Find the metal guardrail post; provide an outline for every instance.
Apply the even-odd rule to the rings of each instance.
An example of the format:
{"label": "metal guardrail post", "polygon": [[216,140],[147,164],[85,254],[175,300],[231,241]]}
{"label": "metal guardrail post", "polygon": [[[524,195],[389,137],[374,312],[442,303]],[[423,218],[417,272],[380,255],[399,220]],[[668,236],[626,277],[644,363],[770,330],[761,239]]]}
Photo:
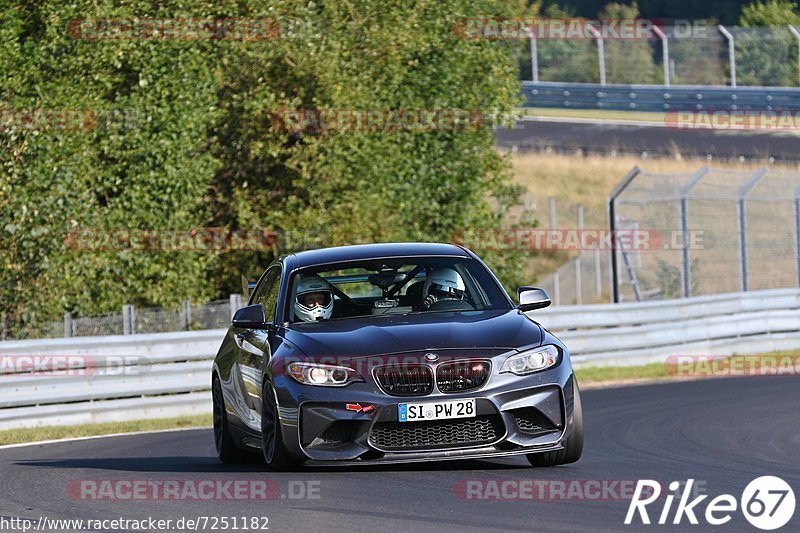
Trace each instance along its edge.
{"label": "metal guardrail post", "polygon": [[610,252],[610,284],[612,289],[611,293],[611,303],[619,303],[619,298],[618,275],[617,248],[619,244],[616,234],[616,220],[615,205],[616,199],[642,171],[638,166],[634,166],[616,187],[612,191],[607,199],[608,211],[608,218],[612,244]]}
{"label": "metal guardrail post", "polygon": [[744,292],[748,291],[748,266],[747,251],[746,226],[745,197],[750,191],[768,171],[767,169],[762,169],[755,172],[745,184],[740,187],[737,197],[737,211],[739,227],[740,268],[741,290]]}
{"label": "metal guardrail post", "polygon": [[602,35],[595,27],[591,25],[587,25],[590,32],[595,36],[597,40],[599,65],[600,81],[600,85],[606,85],[606,69],[605,62],[604,45],[604,41]]}
{"label": "metal guardrail post", "polygon": [[718,25],[718,29],[728,41],[728,47],[729,63],[731,82],[731,87],[737,87],[736,74],[735,45],[735,40],[733,35],[722,25]]}
{"label": "metal guardrail post", "polygon": [[795,37],[798,41],[798,75],[800,78],[800,32],[792,25],[788,25],[790,31]]}
{"label": "metal guardrail post", "polygon": [[64,312],[64,337],[69,338],[73,336],[73,324],[72,317],[70,312]]}
{"label": "metal guardrail post", "polygon": [[663,65],[664,85],[668,87],[670,86],[669,57],[669,48],[667,35],[656,25],[651,26],[655,34],[661,39],[662,45],[662,59]]}
{"label": "metal guardrail post", "polygon": [[709,171],[709,167],[704,167],[694,174],[688,183],[681,188],[680,195],[679,211],[682,251],[682,273],[683,297],[691,297],[691,272],[689,256],[688,225],[688,194]]}

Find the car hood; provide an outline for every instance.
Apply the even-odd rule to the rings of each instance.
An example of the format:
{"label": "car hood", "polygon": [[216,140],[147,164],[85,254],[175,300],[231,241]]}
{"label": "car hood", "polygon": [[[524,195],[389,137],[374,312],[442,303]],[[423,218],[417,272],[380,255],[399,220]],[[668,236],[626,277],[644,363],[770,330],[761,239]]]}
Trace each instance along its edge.
{"label": "car hood", "polygon": [[465,350],[478,348],[511,350],[515,348],[540,345],[542,338],[542,331],[539,325],[517,310],[446,312],[440,313],[380,316],[334,320],[314,323],[295,323],[284,330],[285,339],[294,344],[307,356],[328,356],[351,357],[405,353],[427,350]]}

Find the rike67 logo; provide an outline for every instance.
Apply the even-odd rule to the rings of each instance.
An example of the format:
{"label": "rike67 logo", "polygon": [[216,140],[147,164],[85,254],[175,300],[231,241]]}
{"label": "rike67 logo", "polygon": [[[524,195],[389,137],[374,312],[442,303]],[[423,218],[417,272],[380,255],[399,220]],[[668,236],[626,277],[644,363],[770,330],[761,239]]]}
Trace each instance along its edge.
{"label": "rike67 logo", "polygon": [[[723,494],[715,497],[706,503],[704,512],[701,512],[701,505],[709,495],[700,495],[691,500],[694,479],[690,479],[684,484],[677,481],[670,482],[663,506],[655,519],[660,526],[669,523],[675,525],[681,524],[683,519],[694,525],[699,523],[698,516],[710,525],[715,526],[726,524],[732,520],[738,508],[750,524],[761,530],[775,530],[787,524],[791,519],[795,510],[795,495],[789,484],[779,477],[771,476],[762,476],[751,481],[744,490],[739,501],[731,494]],[[662,485],[656,480],[638,480],[624,523],[628,525],[632,524],[637,515],[642,524],[651,525],[651,518],[648,512],[648,506],[655,503],[662,496]],[[672,505],[677,498],[678,502],[673,514]],[[652,507],[649,511],[658,511]]]}

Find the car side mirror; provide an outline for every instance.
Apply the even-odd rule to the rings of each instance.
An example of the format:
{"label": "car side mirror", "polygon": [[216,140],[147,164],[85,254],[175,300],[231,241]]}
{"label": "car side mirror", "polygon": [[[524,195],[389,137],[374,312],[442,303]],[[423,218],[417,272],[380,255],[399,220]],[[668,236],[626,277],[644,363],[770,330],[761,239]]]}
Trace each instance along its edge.
{"label": "car side mirror", "polygon": [[524,312],[548,307],[551,303],[551,299],[545,290],[537,287],[524,286],[517,289],[519,305],[518,309]]}
{"label": "car side mirror", "polygon": [[264,304],[254,304],[238,309],[235,313],[232,320],[232,325],[236,327],[262,329],[269,325],[266,322],[266,310]]}

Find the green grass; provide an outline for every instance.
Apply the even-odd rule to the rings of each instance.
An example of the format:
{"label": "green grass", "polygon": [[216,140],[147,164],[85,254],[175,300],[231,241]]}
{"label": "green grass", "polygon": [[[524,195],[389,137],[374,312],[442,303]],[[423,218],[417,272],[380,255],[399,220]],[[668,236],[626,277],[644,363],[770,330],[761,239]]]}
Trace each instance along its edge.
{"label": "green grass", "polygon": [[92,436],[119,433],[200,427],[209,427],[213,424],[211,414],[198,416],[135,421],[92,424],[73,426],[48,426],[0,431],[0,445],[12,444],[45,440]]}
{"label": "green grass", "polygon": [[655,379],[665,378],[670,376],[665,365],[661,363],[655,363],[639,366],[613,367],[587,367],[574,369],[580,385],[608,382],[612,382],[632,380]]}
{"label": "green grass", "polygon": [[524,115],[529,116],[552,117],[575,118],[581,118],[607,120],[625,120],[663,123],[665,118],[665,114],[657,112],[628,111],[620,110],[582,109],[541,108],[520,108],[519,111]]}
{"label": "green grass", "polygon": [[800,367],[800,349],[796,350],[779,351],[758,355],[733,355],[720,359],[715,363],[703,360],[683,368],[666,363],[653,363],[645,365],[622,367],[587,367],[575,369],[575,373],[581,385],[610,384],[631,381],[646,381],[666,379],[682,379],[724,377],[762,372],[769,375],[772,371],[785,373]]}

